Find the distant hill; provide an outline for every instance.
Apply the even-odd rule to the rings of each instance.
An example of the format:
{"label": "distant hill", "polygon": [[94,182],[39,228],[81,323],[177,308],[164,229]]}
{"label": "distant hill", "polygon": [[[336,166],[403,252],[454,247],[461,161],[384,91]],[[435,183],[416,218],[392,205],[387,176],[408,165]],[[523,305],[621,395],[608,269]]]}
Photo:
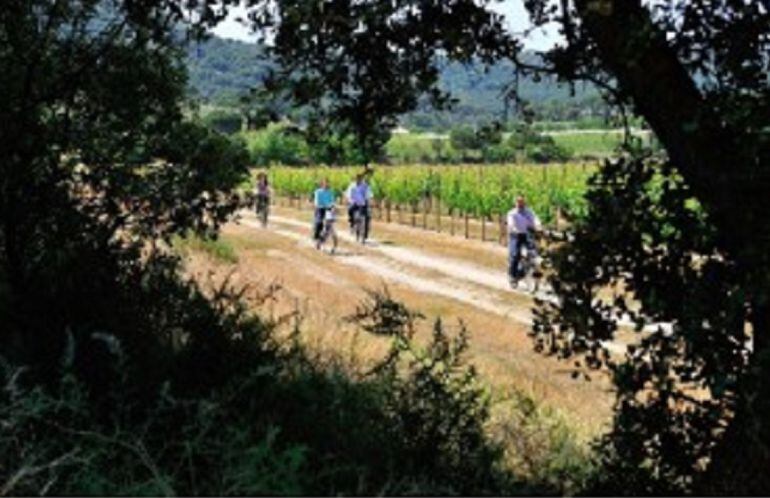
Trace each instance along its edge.
{"label": "distant hill", "polygon": [[[513,71],[509,63],[500,63],[487,68],[480,64],[465,65],[452,63],[443,68],[440,84],[459,101],[452,110],[439,112],[426,105],[403,118],[402,123],[409,128],[428,129],[445,129],[458,124],[474,124],[502,119],[507,115],[501,92],[512,79]],[[189,47],[187,55],[191,92],[207,103],[226,106],[235,105],[238,97],[260,82],[269,64],[261,47],[255,44],[215,37]],[[600,115],[603,111],[603,105],[596,91],[590,88],[577,88],[575,96],[571,96],[568,88],[551,81],[536,82],[524,77],[520,81],[520,94],[531,103],[540,119],[557,120],[575,119],[579,117]],[[512,118],[513,109],[509,109],[508,117]]]}
{"label": "distant hill", "polygon": [[260,82],[268,66],[267,61],[262,57],[264,53],[260,46],[239,41],[214,37],[204,42],[191,45],[187,51],[187,63],[190,79],[190,87],[195,95],[210,103],[225,104],[237,101],[237,97]]}

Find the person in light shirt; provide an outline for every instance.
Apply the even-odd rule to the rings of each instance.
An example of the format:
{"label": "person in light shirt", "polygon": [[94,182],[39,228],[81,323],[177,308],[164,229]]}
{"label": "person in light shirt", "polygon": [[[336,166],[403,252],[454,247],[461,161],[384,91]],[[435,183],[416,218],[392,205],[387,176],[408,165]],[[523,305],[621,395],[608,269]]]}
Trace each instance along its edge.
{"label": "person in light shirt", "polygon": [[360,211],[364,217],[364,241],[368,238],[370,223],[370,218],[369,203],[373,196],[371,189],[367,183],[364,175],[358,175],[355,186],[350,191],[349,201],[352,207],[351,211],[354,217],[356,211]]}
{"label": "person in light shirt", "polygon": [[540,229],[540,222],[538,218],[532,210],[526,206],[526,202],[523,196],[519,196],[516,201],[516,206],[507,213],[507,223],[509,238],[509,264],[508,273],[511,286],[516,286],[521,276],[519,266],[522,254],[522,248],[526,246],[530,250],[535,250],[532,232]]}
{"label": "person in light shirt", "polygon": [[320,239],[323,226],[323,221],[326,213],[334,204],[335,199],[334,194],[328,185],[328,181],[325,177],[320,183],[319,188],[314,191],[314,204],[315,208],[314,225],[313,237],[316,242]]}

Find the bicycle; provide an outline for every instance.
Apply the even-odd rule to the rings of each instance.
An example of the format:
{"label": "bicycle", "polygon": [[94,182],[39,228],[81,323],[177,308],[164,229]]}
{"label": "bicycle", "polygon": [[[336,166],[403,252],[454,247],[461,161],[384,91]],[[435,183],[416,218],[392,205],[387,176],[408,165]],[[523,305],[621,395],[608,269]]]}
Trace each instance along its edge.
{"label": "bicycle", "polygon": [[316,243],[316,247],[319,251],[330,240],[332,245],[330,250],[330,254],[334,254],[338,244],[338,239],[334,225],[336,221],[336,209],[332,207],[325,212],[324,217],[322,221],[323,225],[321,231],[320,236]]}
{"label": "bicycle", "polygon": [[255,205],[256,203],[256,215],[261,224],[263,228],[267,227],[268,218],[269,210],[269,197],[262,195],[257,195]]}
{"label": "bicycle", "polygon": [[353,232],[355,236],[357,242],[364,244],[366,239],[366,214],[367,206],[357,206],[354,211],[353,218]]}
{"label": "bicycle", "polygon": [[511,277],[510,282],[512,288],[518,288],[520,282],[525,283],[525,290],[529,292],[534,293],[538,291],[541,277],[542,275],[540,269],[541,258],[539,257],[534,234],[530,233],[527,237],[527,241],[518,248],[521,254],[516,271],[516,277]]}

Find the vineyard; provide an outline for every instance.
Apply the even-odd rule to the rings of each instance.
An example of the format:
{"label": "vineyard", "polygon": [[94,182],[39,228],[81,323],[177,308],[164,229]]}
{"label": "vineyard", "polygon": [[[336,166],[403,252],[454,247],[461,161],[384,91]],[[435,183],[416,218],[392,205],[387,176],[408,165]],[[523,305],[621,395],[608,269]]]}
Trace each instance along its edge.
{"label": "vineyard", "polygon": [[[411,211],[412,215],[417,213],[469,217],[485,220],[499,219],[513,206],[516,196],[523,195],[545,225],[552,225],[561,217],[573,218],[582,216],[586,208],[584,196],[589,178],[598,167],[584,163],[574,163],[550,166],[537,165],[463,166],[428,167],[419,165],[405,166],[377,166],[370,181],[375,199],[375,209],[386,212],[385,216],[390,222],[390,209]],[[271,167],[268,172],[275,194],[293,199],[309,198],[321,178],[327,178],[336,195],[340,196],[361,168],[329,168],[325,167],[307,168]]]}

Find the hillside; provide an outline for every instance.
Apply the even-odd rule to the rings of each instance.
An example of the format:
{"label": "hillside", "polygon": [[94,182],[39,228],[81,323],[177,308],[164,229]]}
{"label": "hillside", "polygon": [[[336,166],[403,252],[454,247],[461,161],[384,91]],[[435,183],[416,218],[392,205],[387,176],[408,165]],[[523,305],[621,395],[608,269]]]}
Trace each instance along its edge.
{"label": "hillside", "polygon": [[[502,96],[505,86],[511,81],[513,73],[510,64],[502,63],[489,67],[478,64],[463,65],[453,62],[442,69],[441,86],[458,100],[452,110],[440,112],[426,106],[404,117],[403,122],[407,127],[422,129],[444,129],[460,123],[472,124],[505,118],[506,111]],[[265,73],[269,62],[264,56],[264,51],[258,45],[215,37],[205,42],[194,45],[188,49],[187,58],[192,92],[208,103],[231,105],[237,101],[237,97],[259,82]],[[539,118],[550,120],[572,120],[585,115],[601,115],[604,109],[600,98],[594,89],[577,87],[572,97],[568,87],[546,80],[536,82],[528,78],[522,78],[520,85],[521,96],[530,101]]]}

